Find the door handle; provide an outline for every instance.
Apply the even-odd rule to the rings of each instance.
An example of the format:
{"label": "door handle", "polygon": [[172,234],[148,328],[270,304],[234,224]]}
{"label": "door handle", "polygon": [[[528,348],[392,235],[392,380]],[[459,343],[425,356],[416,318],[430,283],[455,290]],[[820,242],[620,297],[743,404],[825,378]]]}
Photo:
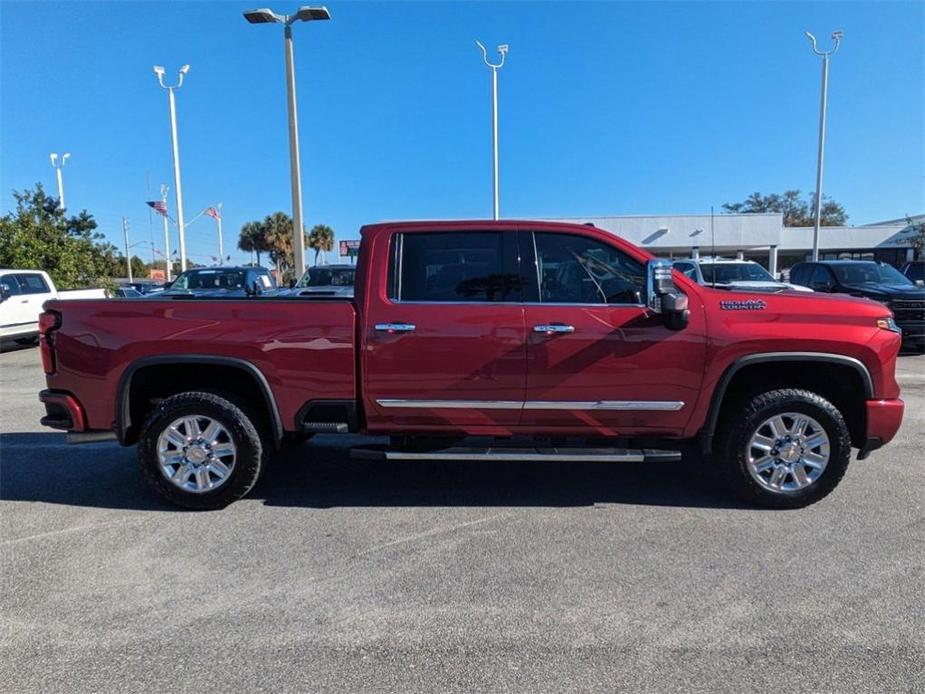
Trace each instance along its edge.
{"label": "door handle", "polygon": [[379,323],[375,325],[375,330],[391,333],[413,332],[416,327],[414,324],[404,323]]}
{"label": "door handle", "polygon": [[575,332],[575,328],[573,326],[560,323],[553,323],[551,324],[540,324],[533,326],[533,331],[537,333],[543,333],[548,335],[559,334],[566,334]]}

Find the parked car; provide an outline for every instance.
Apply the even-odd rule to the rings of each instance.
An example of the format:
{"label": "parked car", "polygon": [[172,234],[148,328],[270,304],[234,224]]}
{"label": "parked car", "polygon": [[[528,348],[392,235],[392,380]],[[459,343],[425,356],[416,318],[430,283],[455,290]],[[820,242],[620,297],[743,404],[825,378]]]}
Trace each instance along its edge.
{"label": "parked car", "polygon": [[887,305],[892,311],[896,322],[902,331],[903,343],[908,347],[918,350],[925,350],[925,287],[918,287],[911,279],[888,264],[871,261],[841,260],[797,263],[791,270],[791,281],[809,287],[818,292],[836,293],[872,299]]}
{"label": "parked car", "polygon": [[130,286],[123,286],[115,288],[114,296],[117,298],[143,298],[144,294],[135,288]]}
{"label": "parked car", "polygon": [[900,271],[917,285],[920,286],[925,286],[925,260],[907,261],[902,267]]}
{"label": "parked car", "polygon": [[761,265],[753,261],[713,257],[703,257],[674,261],[674,268],[683,273],[701,285],[710,285],[718,288],[751,291],[782,291],[786,289],[797,291],[811,291],[804,287],[787,282],[778,281]]}
{"label": "parked car", "polygon": [[191,269],[180,274],[165,291],[154,295],[155,297],[168,296],[186,296],[226,298],[238,296],[242,297],[257,293],[274,290],[276,286],[274,279],[266,268],[246,266],[244,267],[212,267]]}
{"label": "parked car", "polygon": [[92,289],[64,291],[59,292],[51,278],[46,272],[35,270],[0,269],[0,340],[13,340],[20,344],[27,344],[36,340],[39,330],[38,319],[45,301],[57,298],[65,299],[84,298],[105,298],[104,289]]}
{"label": "parked car", "polygon": [[354,292],[354,286],[356,271],[356,266],[348,264],[334,264],[317,266],[308,268],[296,284],[293,291],[304,296],[331,296],[352,297]]}
{"label": "parked car", "polygon": [[355,297],[320,300],[294,295],[265,295],[244,299],[189,301],[169,295],[136,302],[50,302],[42,318],[41,352],[46,378],[44,425],[69,431],[71,441],[115,440],[137,446],[142,475],[159,494],[185,508],[219,508],[248,494],[276,449],[315,433],[389,435],[388,444],[354,446],[353,456],[388,460],[571,461],[680,461],[683,446],[697,444],[736,492],[755,504],[792,508],[814,503],[835,488],[845,472],[854,446],[862,459],[894,437],[905,409],[894,373],[901,338],[888,308],[874,301],[811,293],[716,290],[672,271],[671,264],[603,230],[572,223],[493,221],[383,223],[363,228]]}

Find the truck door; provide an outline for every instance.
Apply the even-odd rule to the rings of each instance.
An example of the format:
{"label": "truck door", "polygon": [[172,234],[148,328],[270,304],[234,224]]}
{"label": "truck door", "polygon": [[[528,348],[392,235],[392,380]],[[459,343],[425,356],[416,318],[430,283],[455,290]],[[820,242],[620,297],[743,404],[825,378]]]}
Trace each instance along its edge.
{"label": "truck door", "polygon": [[536,271],[535,290],[530,289],[525,307],[527,335],[527,385],[522,424],[542,432],[606,436],[680,433],[689,418],[699,392],[705,362],[705,335],[703,313],[692,306],[690,325],[682,331],[667,330],[661,317],[646,309],[646,262],[625,251],[605,232],[589,229],[587,234],[535,231],[532,235]]}
{"label": "truck door", "polygon": [[[371,273],[366,292],[362,361],[367,425],[370,430],[463,432],[473,434],[505,434],[518,423],[525,390],[525,331],[516,229],[511,228],[433,229],[413,227],[376,240],[375,258],[390,254],[387,275],[380,263]],[[389,243],[388,252],[381,244]]]}

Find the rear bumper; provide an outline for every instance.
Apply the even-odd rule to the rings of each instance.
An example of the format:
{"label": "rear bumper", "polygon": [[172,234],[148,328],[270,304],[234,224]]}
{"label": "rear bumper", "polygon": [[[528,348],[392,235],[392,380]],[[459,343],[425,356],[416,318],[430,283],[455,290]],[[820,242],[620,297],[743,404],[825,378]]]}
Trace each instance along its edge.
{"label": "rear bumper", "polygon": [[858,459],[864,459],[874,450],[879,448],[893,439],[901,424],[904,411],[904,402],[900,399],[890,399],[888,400],[869,400],[865,402],[866,414],[866,441],[858,455]]}
{"label": "rear bumper", "polygon": [[45,404],[46,414],[40,421],[41,425],[72,432],[86,432],[86,417],[83,409],[76,397],[69,393],[62,391],[44,390],[39,393],[39,400]]}

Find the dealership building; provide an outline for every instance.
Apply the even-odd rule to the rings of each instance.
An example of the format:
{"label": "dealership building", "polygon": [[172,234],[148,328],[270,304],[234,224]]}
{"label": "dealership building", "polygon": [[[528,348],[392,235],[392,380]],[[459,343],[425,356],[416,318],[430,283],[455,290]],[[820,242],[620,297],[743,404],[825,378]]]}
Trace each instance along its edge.
{"label": "dealership building", "polygon": [[[743,258],[757,261],[774,274],[787,270],[795,263],[812,258],[813,227],[784,227],[782,213],[761,214],[729,214],[589,217],[569,218],[569,222],[588,223],[611,232],[661,257],[686,258],[713,255]],[[913,252],[910,242],[912,230],[904,218],[860,226],[821,227],[820,232],[820,259],[853,259],[882,261],[898,267],[912,258]],[[925,220],[925,215],[918,215],[911,220],[917,224]]]}

